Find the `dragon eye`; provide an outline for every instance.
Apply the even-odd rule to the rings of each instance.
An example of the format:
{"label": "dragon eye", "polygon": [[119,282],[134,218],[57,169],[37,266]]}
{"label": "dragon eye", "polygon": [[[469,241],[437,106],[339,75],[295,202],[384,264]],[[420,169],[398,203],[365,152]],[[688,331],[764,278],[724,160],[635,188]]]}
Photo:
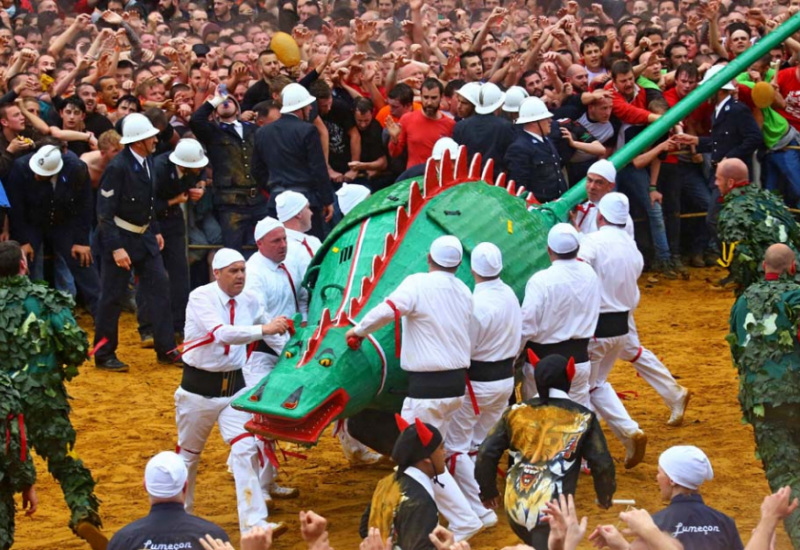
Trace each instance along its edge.
{"label": "dragon eye", "polygon": [[322,366],[326,367],[330,367],[332,364],[332,359],[328,358],[324,358],[319,360],[319,364]]}
{"label": "dragon eye", "polygon": [[289,359],[294,357],[294,353],[291,351],[287,351],[289,350],[285,351],[284,356],[285,358]]}

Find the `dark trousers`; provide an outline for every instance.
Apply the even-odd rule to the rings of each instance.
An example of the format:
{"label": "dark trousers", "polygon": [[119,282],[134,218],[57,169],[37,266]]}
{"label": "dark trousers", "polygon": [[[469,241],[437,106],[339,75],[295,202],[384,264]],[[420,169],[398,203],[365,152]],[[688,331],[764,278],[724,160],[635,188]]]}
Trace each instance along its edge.
{"label": "dark trousers", "polygon": [[[138,279],[139,291],[145,295],[143,317],[151,321],[153,326],[154,346],[157,353],[164,354],[175,348],[175,342],[169,302],[170,297],[169,280],[160,255],[153,256],[149,253],[140,237],[125,238],[125,249],[131,259],[134,271]],[[118,324],[123,302],[127,294],[130,272],[116,265],[111,251],[104,251],[102,256],[101,291],[98,312],[95,322],[96,327],[95,344],[105,337],[109,341],[96,352],[96,359],[102,361],[114,355],[118,345]]]}
{"label": "dark trousers", "polygon": [[246,258],[253,252],[243,250],[244,245],[254,245],[254,232],[256,224],[268,215],[275,216],[274,207],[271,214],[268,214],[267,202],[250,206],[228,205],[217,206],[217,219],[221,227],[223,244],[225,247],[234,249],[242,253]]}
{"label": "dark trousers", "polygon": [[[800,404],[787,404],[776,407],[765,405],[763,418],[754,415],[749,419],[753,425],[758,454],[761,459],[770,488],[774,492],[785,486],[791,486],[792,494],[790,500],[800,496],[800,479],[797,474],[798,458],[800,454]],[[795,549],[800,549],[800,510],[796,510],[784,522],[785,529],[790,538]]]}
{"label": "dark trousers", "polygon": [[663,202],[662,206],[670,250],[673,255],[679,254],[681,241],[681,229],[691,229],[691,237],[689,247],[690,254],[701,254],[708,245],[708,230],[704,220],[696,224],[697,220],[689,219],[681,220],[680,216],[682,212],[707,212],[709,207],[710,194],[701,164],[679,162],[675,164],[662,163],[659,176],[658,187],[663,196]]}
{"label": "dark trousers", "polygon": [[[74,243],[71,232],[61,227],[53,227],[42,236],[42,241],[48,245],[54,254],[61,257],[69,269],[75,281],[76,287],[92,315],[96,320],[98,303],[100,292],[100,280],[96,265],[92,264],[83,268],[78,261],[72,255],[71,250]],[[38,249],[38,243],[33,243],[34,247]]]}
{"label": "dark trousers", "polygon": [[[161,255],[169,280],[170,303],[174,332],[183,333],[185,322],[185,313],[190,289],[185,224],[182,217],[174,217],[159,221],[162,236],[165,244]],[[150,319],[144,316],[143,312],[148,311],[149,304],[146,304],[147,296],[144,292],[137,291],[136,297],[137,305],[137,316],[140,334],[152,334],[152,324]],[[155,315],[159,314],[160,309],[156,308]]]}

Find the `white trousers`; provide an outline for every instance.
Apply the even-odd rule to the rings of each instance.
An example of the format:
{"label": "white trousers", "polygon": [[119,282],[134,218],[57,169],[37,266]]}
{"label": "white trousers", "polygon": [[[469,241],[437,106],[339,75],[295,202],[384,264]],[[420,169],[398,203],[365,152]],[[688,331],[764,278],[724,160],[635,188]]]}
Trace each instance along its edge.
{"label": "white trousers", "polygon": [[358,462],[359,458],[366,454],[374,452],[372,450],[349,434],[347,420],[345,420],[340,427],[337,435],[344,455],[350,462]]}
{"label": "white trousers", "polygon": [[[483,524],[481,520],[475,513],[449,471],[445,468],[445,472],[437,477],[440,484],[434,483],[434,499],[439,510],[449,523],[449,530],[454,533],[456,541],[462,540],[481,528]],[[431,424],[439,430],[446,444],[451,420],[460,408],[465,397],[459,397],[436,399],[418,399],[407,397],[404,401],[401,413],[402,418],[412,425],[417,417],[423,422]]]}
{"label": "white trousers", "polygon": [[632,363],[633,367],[639,374],[661,397],[668,407],[678,404],[682,397],[682,389],[665,365],[648,349],[641,346],[633,315],[629,315],[629,332],[625,338],[625,343],[621,355],[621,359]]}
{"label": "white trousers", "polygon": [[[573,401],[591,409],[589,394],[590,392],[590,375],[592,367],[590,361],[576,363],[574,376],[570,386],[569,398]],[[538,393],[535,381],[533,366],[526,361],[523,367],[523,371],[524,377],[522,387],[522,396],[524,400],[528,400]]]}
{"label": "white trousers", "polygon": [[625,347],[627,335],[607,338],[591,338],[589,345],[589,352],[591,364],[591,373],[589,383],[591,387],[589,396],[593,410],[605,420],[612,432],[620,439],[624,441],[632,437],[639,428],[638,424],[631,418],[612,386],[607,380],[609,373]]}
{"label": "white trousers", "polygon": [[[188,392],[179,387],[175,393],[176,420],[178,432],[179,453],[184,460],[188,470],[188,487],[185,505],[187,512],[192,513],[194,504],[194,491],[200,457],[213,426],[217,423],[224,441],[231,446],[230,460],[235,482],[240,530],[243,534],[256,526],[266,527],[268,513],[258,476],[259,465],[255,439],[244,428],[244,424],[252,418],[250,414],[233,409],[229,404],[247,390],[242,390],[233,397],[217,398],[209,398]],[[248,434],[241,438],[237,436]]]}
{"label": "white trousers", "polygon": [[253,352],[251,356],[246,363],[243,372],[245,383],[247,388],[253,388],[266,376],[271,372],[278,361],[280,357],[261,352]]}
{"label": "white trousers", "polygon": [[504,380],[471,383],[480,412],[476,417],[469,394],[465,395],[461,406],[452,417],[445,446],[448,457],[448,466],[472,509],[483,523],[496,519],[496,514],[490,509],[485,508],[479,498],[480,491],[474,476],[474,462],[469,453],[477,449],[483,441],[490,430],[502,416],[514,388],[514,379],[512,377]]}

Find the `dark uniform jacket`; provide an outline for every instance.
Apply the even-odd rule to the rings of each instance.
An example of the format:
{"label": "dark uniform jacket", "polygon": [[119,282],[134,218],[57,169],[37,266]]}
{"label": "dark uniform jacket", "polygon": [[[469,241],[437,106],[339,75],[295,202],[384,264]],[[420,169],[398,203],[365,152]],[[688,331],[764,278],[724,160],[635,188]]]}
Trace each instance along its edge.
{"label": "dark uniform jacket", "polygon": [[453,132],[453,139],[460,145],[465,145],[470,159],[477,153],[482,154],[482,164],[484,165],[489,158],[494,159],[494,173],[498,174],[505,170],[504,163],[505,155],[515,136],[512,123],[505,119],[489,114],[484,115],[476,114],[458,122],[455,126]]}
{"label": "dark uniform jacket", "polygon": [[59,173],[55,175],[55,188],[50,178],[39,181],[28,165],[33,153],[23,156],[15,161],[7,181],[7,189],[12,207],[10,213],[11,234],[13,238],[24,244],[30,243],[36,249],[41,242],[44,234],[54,228],[61,232],[70,232],[73,244],[88,246],[93,211],[91,182],[86,164],[70,151],[62,155],[63,167]]}
{"label": "dark uniform jacket", "polygon": [[166,548],[189,550],[199,550],[203,548],[198,540],[207,534],[227,542],[229,538],[222,528],[208,521],[185,512],[183,504],[176,502],[166,502],[152,505],[149,515],[125,526],[114,534],[108,545],[108,550],[133,550]]}
{"label": "dark uniform jacket", "polygon": [[[159,231],[154,212],[155,167],[151,156],[146,158],[151,176],[134,156],[129,147],[125,148],[111,160],[102,175],[97,196],[97,214],[101,249],[106,253],[122,248],[130,253],[129,247],[144,245],[148,254],[155,256],[160,253],[155,236]],[[138,226],[148,226],[146,232],[141,235],[119,228],[114,222],[115,217]]]}
{"label": "dark uniform jacket", "polygon": [[743,550],[743,545],[737,529],[734,520],[726,515],[705,505],[702,498],[699,494],[674,496],[668,507],[653,515],[654,523],[663,531],[676,538],[682,543],[685,550]]}
{"label": "dark uniform jacket", "polygon": [[306,122],[291,114],[284,114],[277,121],[261,127],[256,134],[252,168],[253,177],[261,184],[269,187],[271,193],[279,192],[290,189],[304,194],[312,206],[317,207],[333,204],[333,191],[328,174],[319,133],[311,123]]}
{"label": "dark uniform jacket", "polygon": [[182,194],[195,187],[201,176],[188,173],[186,170],[180,178],[177,167],[169,159],[170,153],[163,153],[155,158],[156,189],[155,187],[155,212],[158,220],[173,219],[182,219],[183,215],[180,205],[176,204],[169,206],[168,201],[178,195]]}
{"label": "dark uniform jacket", "polygon": [[517,186],[523,186],[529,191],[541,202],[545,202],[557,199],[569,188],[561,170],[561,164],[562,160],[552,135],[544,143],[526,132],[519,132],[505,154],[504,162],[509,180],[515,180]]}
{"label": "dark uniform jacket", "polygon": [[243,138],[240,138],[233,124],[209,122],[209,117],[215,109],[207,100],[194,112],[190,120],[190,126],[196,137],[205,147],[213,172],[213,182],[214,204],[219,205],[228,205],[251,206],[265,203],[266,197],[258,190],[258,184],[251,169],[251,160],[253,156],[254,138],[257,128],[254,124],[242,121]]}
{"label": "dark uniform jacket", "polygon": [[714,166],[724,158],[738,158],[745,162],[752,174],[752,156],[755,151],[764,144],[763,135],[757,124],[751,110],[744,104],[732,98],[725,103],[718,116],[712,114],[712,122],[711,135],[700,137],[697,152],[702,153],[711,153],[711,161]]}

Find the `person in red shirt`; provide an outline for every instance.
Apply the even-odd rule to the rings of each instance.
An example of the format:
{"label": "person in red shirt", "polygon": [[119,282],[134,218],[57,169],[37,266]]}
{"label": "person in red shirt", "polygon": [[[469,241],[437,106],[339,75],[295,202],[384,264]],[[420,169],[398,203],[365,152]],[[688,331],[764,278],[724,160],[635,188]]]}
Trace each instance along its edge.
{"label": "person in red shirt", "polygon": [[612,92],[612,113],[624,123],[632,125],[640,125],[652,123],[660,116],[647,110],[646,90],[636,85],[633,67],[629,61],[622,60],[614,63],[611,70],[612,79],[604,88]]}
{"label": "person in red shirt", "polygon": [[421,94],[422,110],[405,113],[397,123],[391,118],[386,118],[386,128],[390,136],[389,152],[392,157],[399,157],[407,148],[408,152],[407,168],[425,162],[431,155],[434,144],[440,137],[451,137],[456,121],[440,113],[440,104],[443,94],[443,86],[437,79],[428,78],[422,83]]}
{"label": "person in red shirt", "polygon": [[788,121],[795,129],[800,130],[800,67],[790,67],[779,71],[777,76],[777,80],[779,91],[785,101],[785,108],[775,110]]}

